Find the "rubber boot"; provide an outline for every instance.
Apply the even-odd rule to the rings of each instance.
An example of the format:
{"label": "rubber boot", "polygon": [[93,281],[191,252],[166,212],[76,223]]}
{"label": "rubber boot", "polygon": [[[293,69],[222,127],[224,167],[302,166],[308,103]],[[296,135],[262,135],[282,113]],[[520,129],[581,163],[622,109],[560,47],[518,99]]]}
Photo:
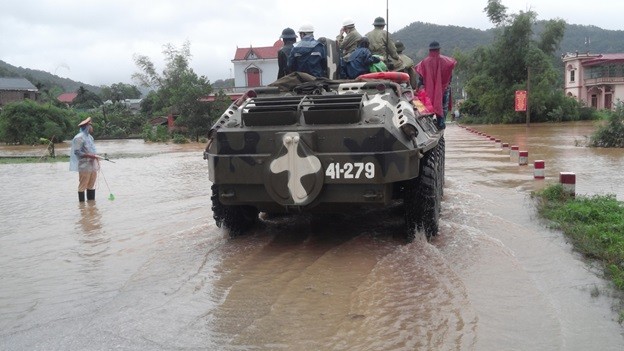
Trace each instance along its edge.
{"label": "rubber boot", "polygon": [[82,192],[78,192],[79,203],[80,202],[84,202],[85,200],[85,194],[83,190]]}
{"label": "rubber boot", "polygon": [[446,128],[445,123],[445,119],[440,117],[437,117],[437,124],[438,130],[441,130]]}
{"label": "rubber boot", "polygon": [[95,200],[95,189],[87,189],[87,200]]}

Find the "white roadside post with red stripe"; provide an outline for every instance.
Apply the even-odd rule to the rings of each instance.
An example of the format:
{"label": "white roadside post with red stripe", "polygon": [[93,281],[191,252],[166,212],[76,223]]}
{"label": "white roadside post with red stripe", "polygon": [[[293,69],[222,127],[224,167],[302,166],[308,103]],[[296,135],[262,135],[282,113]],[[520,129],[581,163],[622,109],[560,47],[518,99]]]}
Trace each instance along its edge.
{"label": "white roadside post with red stripe", "polygon": [[534,178],[537,179],[544,179],[545,177],[545,161],[543,160],[535,160],[534,163]]}
{"label": "white roadside post with red stripe", "polygon": [[518,159],[519,155],[519,146],[515,145],[512,145],[511,148],[510,153],[510,157],[512,161]]}
{"label": "white roadside post with red stripe", "polygon": [[575,173],[571,172],[560,172],[560,174],[559,179],[564,191],[565,192],[572,196],[575,196],[575,189],[576,177]]}
{"label": "white roadside post with red stripe", "polygon": [[528,151],[519,151],[518,154],[518,164],[522,166],[523,165],[528,165]]}

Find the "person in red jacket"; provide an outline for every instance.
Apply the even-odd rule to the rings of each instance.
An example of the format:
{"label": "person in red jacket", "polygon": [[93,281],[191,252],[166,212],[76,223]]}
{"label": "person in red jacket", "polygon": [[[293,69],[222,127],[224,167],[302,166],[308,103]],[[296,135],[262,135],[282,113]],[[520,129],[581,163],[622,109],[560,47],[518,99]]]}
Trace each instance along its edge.
{"label": "person in red jacket", "polygon": [[440,44],[436,41],[432,41],[429,46],[429,55],[415,66],[416,72],[420,75],[419,82],[419,90],[424,88],[432,104],[435,113],[438,117],[438,129],[445,129],[444,120],[451,104],[450,89],[450,84],[452,77],[453,70],[456,64],[456,60],[452,58],[440,54]]}

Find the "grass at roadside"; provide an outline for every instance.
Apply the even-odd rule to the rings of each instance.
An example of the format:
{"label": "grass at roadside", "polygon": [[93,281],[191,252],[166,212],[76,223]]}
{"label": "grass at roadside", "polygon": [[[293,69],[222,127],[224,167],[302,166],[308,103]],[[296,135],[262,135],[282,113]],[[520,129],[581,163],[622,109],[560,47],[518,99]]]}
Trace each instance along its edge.
{"label": "grass at roadside", "polygon": [[69,162],[69,156],[58,156],[54,157],[44,156],[42,157],[0,157],[0,164],[13,164],[36,163],[42,163],[63,162]]}
{"label": "grass at roadside", "polygon": [[[554,227],[563,231],[566,236],[570,238],[576,250],[580,252],[589,258],[600,260],[604,263],[606,277],[611,280],[618,290],[624,292],[624,203],[619,201],[612,195],[578,196],[574,197],[565,192],[561,184],[549,186],[538,192],[534,192],[532,196],[537,199],[538,214],[551,221]],[[624,321],[624,309],[620,313],[620,322]]]}

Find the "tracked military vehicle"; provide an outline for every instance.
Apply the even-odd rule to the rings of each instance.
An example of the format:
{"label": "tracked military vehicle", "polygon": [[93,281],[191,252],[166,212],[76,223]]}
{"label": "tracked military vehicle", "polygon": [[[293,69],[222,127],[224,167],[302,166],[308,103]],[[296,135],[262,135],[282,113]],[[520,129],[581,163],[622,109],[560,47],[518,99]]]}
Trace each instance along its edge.
{"label": "tracked military vehicle", "polygon": [[[428,238],[437,235],[444,173],[444,145],[443,130],[438,129],[434,115],[427,112],[409,84],[409,77],[406,73],[387,72],[362,75],[356,80],[337,80],[321,79],[296,72],[266,87],[249,90],[229,107],[211,129],[204,157],[207,161],[212,190],[212,208],[216,224],[229,230],[230,235],[242,234],[259,220],[259,212],[272,214],[316,212],[334,213],[372,207],[387,207],[392,204],[402,209],[405,224],[402,236],[409,241],[414,239],[416,229],[423,229]],[[291,83],[294,74],[298,83]],[[290,77],[288,82],[281,81]]]}

